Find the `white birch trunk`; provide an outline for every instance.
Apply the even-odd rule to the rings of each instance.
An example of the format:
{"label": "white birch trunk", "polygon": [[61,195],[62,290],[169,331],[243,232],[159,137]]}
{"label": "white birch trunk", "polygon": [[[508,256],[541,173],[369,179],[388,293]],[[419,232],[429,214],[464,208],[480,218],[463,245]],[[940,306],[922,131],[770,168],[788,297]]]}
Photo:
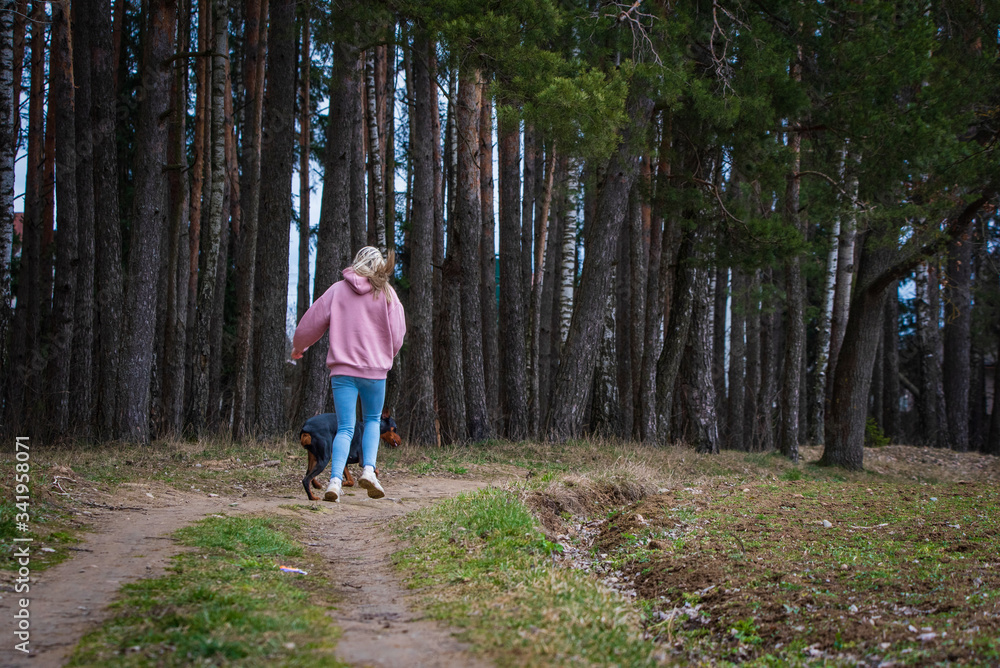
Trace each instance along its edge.
{"label": "white birch trunk", "polygon": [[[829,350],[827,373],[828,382],[832,379],[843,338],[847,320],[855,271],[854,261],[856,236],[856,204],[858,192],[857,169],[851,169],[846,191],[846,196],[851,202],[846,218],[842,223],[839,238],[835,296],[833,306],[831,325],[831,340]],[[845,169],[860,162],[860,156],[848,148]]]}
{"label": "white birch trunk", "polygon": [[382,253],[386,254],[387,244],[385,213],[385,189],[382,176],[383,170],[380,150],[379,131],[377,114],[375,76],[375,48],[370,48],[367,54],[365,68],[365,76],[367,92],[367,116],[369,136],[369,155],[370,167],[369,172],[370,186],[374,191],[375,219],[377,246]]}
{"label": "white birch trunk", "polygon": [[560,329],[559,333],[560,341],[565,344],[569,330],[573,312],[576,257],[577,227],[578,223],[577,208],[577,196],[579,189],[579,164],[572,158],[569,162],[567,177],[567,202],[564,219],[561,255],[561,266],[559,274],[561,280],[559,306],[560,310],[559,325]]}
{"label": "white birch trunk", "polygon": [[[810,441],[814,444],[822,444],[824,436],[825,397],[831,338],[831,327],[836,291],[836,285],[838,273],[839,245],[841,230],[841,218],[839,212],[834,219],[830,247],[828,253],[824,292],[824,302],[818,326],[817,356],[813,398]],[[843,182],[846,157],[846,146],[840,153],[840,181]]]}
{"label": "white birch trunk", "polygon": [[5,0],[0,5],[0,368],[6,372],[7,336],[11,320],[11,282],[10,273],[12,258],[12,251],[15,145],[16,147],[15,116],[16,106],[13,99],[14,23],[15,1]]}

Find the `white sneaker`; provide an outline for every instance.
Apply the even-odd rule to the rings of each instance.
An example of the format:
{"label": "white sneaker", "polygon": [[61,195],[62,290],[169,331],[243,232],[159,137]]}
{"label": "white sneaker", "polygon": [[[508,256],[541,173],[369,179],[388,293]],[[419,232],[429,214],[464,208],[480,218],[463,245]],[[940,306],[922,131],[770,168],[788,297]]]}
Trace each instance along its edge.
{"label": "white sneaker", "polygon": [[385,494],[384,490],[377,479],[373,467],[366,466],[358,483],[361,488],[366,489],[369,497],[374,499],[383,498]]}
{"label": "white sneaker", "polygon": [[342,494],[341,481],[339,478],[332,478],[325,491],[324,498],[327,501],[339,503]]}

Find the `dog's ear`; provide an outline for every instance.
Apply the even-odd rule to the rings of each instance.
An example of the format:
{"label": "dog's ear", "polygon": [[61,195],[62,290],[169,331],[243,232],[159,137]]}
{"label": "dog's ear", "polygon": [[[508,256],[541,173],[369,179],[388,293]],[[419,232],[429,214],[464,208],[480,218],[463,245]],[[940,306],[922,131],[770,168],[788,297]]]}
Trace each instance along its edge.
{"label": "dog's ear", "polygon": [[302,446],[308,448],[311,444],[311,435],[307,432],[302,432],[300,435],[300,441]]}
{"label": "dog's ear", "polygon": [[381,417],[383,419],[389,419],[391,415],[391,413],[389,409],[388,408],[384,408]]}

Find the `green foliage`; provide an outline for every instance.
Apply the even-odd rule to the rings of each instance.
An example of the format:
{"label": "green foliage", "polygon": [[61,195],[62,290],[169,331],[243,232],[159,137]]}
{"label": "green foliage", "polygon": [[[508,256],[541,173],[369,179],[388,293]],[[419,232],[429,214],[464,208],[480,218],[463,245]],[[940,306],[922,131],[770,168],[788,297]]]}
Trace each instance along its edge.
{"label": "green foliage", "polygon": [[621,598],[600,587],[588,575],[553,564],[549,555],[562,548],[545,539],[532,515],[511,490],[488,488],[475,493],[463,495],[405,517],[397,525],[411,546],[394,556],[398,568],[409,577],[411,586],[428,587],[425,600],[434,616],[462,629],[461,638],[473,643],[501,666],[542,665],[603,665],[654,666],[653,645],[641,637],[637,614]]}
{"label": "green foliage", "polygon": [[286,535],[276,528],[276,523],[272,521],[246,517],[210,517],[197,524],[183,528],[177,532],[177,538],[186,544],[202,548],[215,549],[244,554],[283,556],[301,556],[302,549]]}
{"label": "green foliage", "polygon": [[885,435],[881,428],[878,424],[874,417],[868,417],[865,429],[865,445],[869,447],[882,447],[891,444],[891,438]]}

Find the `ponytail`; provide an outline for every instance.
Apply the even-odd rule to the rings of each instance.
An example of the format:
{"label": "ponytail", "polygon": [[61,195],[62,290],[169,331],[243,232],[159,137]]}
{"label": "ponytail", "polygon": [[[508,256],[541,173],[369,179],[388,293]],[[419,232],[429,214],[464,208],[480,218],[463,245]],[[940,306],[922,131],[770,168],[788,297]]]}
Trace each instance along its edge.
{"label": "ponytail", "polygon": [[394,251],[390,250],[387,258],[383,258],[382,254],[376,247],[367,246],[358,251],[351,268],[359,275],[368,278],[373,290],[373,297],[377,299],[380,294],[384,295],[387,301],[391,301],[391,292],[389,288],[389,280],[393,274],[395,261]]}

